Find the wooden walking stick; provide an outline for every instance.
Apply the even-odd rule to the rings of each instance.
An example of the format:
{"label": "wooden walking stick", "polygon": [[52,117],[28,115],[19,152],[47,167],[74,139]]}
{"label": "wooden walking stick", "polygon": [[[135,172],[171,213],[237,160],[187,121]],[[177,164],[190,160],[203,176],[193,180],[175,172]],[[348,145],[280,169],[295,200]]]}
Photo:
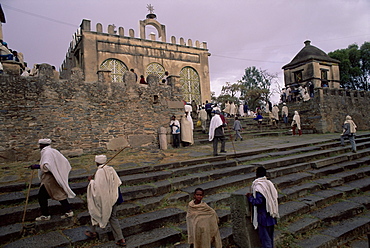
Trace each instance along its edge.
{"label": "wooden walking stick", "polygon": [[24,235],[30,233],[34,233],[35,231],[35,223],[33,223],[26,225],[24,223],[27,209],[30,192],[31,187],[34,174],[34,170],[32,170],[31,174],[31,178],[29,183],[27,193],[25,205],[22,220],[22,229],[21,234]]}
{"label": "wooden walking stick", "polygon": [[[235,157],[236,156],[236,152],[234,142],[232,135],[232,133],[230,133],[230,137],[232,144],[234,152]],[[228,130],[230,130],[229,126],[228,125]]]}
{"label": "wooden walking stick", "polygon": [[[119,154],[124,150],[127,148],[132,147],[130,146],[126,146],[124,147],[120,150],[111,158],[102,166],[102,168],[108,164],[110,162]],[[92,177],[94,177],[96,172],[95,172],[93,176],[89,176],[89,178]]]}
{"label": "wooden walking stick", "polygon": [[114,158],[124,150],[127,148],[131,147],[129,146],[125,146],[127,147],[124,147],[119,151],[111,158],[105,163],[103,167],[113,160]]}

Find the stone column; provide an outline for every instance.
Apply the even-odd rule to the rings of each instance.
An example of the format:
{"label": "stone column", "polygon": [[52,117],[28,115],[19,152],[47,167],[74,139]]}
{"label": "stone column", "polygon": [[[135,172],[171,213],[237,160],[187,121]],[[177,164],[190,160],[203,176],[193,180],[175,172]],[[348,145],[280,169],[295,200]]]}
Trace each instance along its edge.
{"label": "stone column", "polygon": [[163,150],[167,150],[167,128],[164,127],[160,127],[158,132],[159,134],[159,139],[160,149]]}
{"label": "stone column", "polygon": [[240,192],[236,191],[231,196],[231,217],[233,233],[233,238],[238,247],[243,248],[252,248],[261,247],[257,230],[255,230],[253,225],[251,221],[251,213],[250,209],[249,204],[245,195],[246,192]]}

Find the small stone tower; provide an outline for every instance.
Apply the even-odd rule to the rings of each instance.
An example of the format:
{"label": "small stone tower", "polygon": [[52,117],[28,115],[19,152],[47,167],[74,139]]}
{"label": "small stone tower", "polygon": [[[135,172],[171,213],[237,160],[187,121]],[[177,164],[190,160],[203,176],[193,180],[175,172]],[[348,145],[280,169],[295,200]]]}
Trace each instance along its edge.
{"label": "small stone tower", "polygon": [[311,41],[308,40],[304,42],[305,46],[301,50],[293,59],[291,62],[282,67],[284,71],[284,76],[285,86],[288,87],[294,85],[305,85],[309,82],[313,83],[315,87],[320,87],[339,88],[340,86],[339,61],[330,57],[323,51],[316,47],[311,45]]}

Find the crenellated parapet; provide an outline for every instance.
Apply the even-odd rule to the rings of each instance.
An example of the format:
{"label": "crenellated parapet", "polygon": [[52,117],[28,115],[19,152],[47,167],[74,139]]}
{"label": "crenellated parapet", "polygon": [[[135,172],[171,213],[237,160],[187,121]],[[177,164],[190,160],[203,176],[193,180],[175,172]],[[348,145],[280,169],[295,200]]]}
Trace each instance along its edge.
{"label": "crenellated parapet", "polygon": [[[146,38],[146,34],[145,27],[149,25],[155,27],[158,33],[158,38],[160,38],[160,41],[166,43],[166,36],[165,25],[161,24],[156,20],[150,19],[140,20],[140,30],[139,35],[140,36],[136,37],[134,29],[129,29],[126,33],[124,27],[117,27],[113,24],[109,24],[106,30],[107,30],[105,34],[139,39],[146,40],[153,40]],[[97,23],[95,27],[95,31],[91,29],[91,21],[89,20],[83,19],[81,25],[73,35],[72,40],[70,44],[70,50],[74,50],[75,47],[78,43],[79,39],[81,36],[81,32],[85,31],[101,33],[104,33],[103,25],[101,23]],[[185,40],[182,36],[178,40],[175,36],[171,36],[171,44],[176,44],[181,46],[185,46],[198,48],[207,49],[207,42],[201,42],[197,39],[193,45],[193,39],[188,39],[186,43]],[[157,41],[157,36],[155,40]]]}
{"label": "crenellated parapet", "polygon": [[[157,20],[155,13],[151,13],[146,16],[146,19],[139,21],[139,30],[135,30],[131,28],[127,28],[112,24],[104,26],[100,23],[93,24],[90,20],[84,19],[73,36],[66,54],[66,57],[61,66],[60,75],[62,79],[71,79],[72,68],[81,68],[85,76],[85,81],[90,82],[94,82],[105,79],[104,70],[111,70],[112,82],[122,82],[122,77],[125,71],[133,69],[138,75],[138,77],[142,75],[146,78],[149,74],[157,74],[161,79],[166,71],[175,76],[190,77],[194,77],[190,79],[182,79],[182,82],[197,84],[191,87],[193,89],[190,95],[186,96],[188,102],[195,98],[198,103],[204,102],[210,99],[210,83],[208,58],[210,54],[207,47],[207,43],[183,37],[178,37],[172,36],[167,40],[166,27]],[[194,73],[184,73],[189,69]],[[147,29],[150,25],[152,29]],[[154,27],[154,32],[147,32],[153,30]]]}
{"label": "crenellated parapet", "polygon": [[[66,68],[70,67],[71,60],[72,60],[82,36],[82,32],[93,32],[106,35],[125,38],[132,38],[145,41],[164,43],[185,47],[191,47],[199,49],[207,49],[207,43],[196,40],[194,44],[192,39],[187,39],[187,41],[181,36],[178,40],[175,36],[171,36],[171,43],[166,43],[166,36],[165,25],[161,24],[156,20],[152,19],[140,20],[140,27],[139,38],[135,34],[135,30],[131,29],[125,30],[125,27],[117,27],[113,24],[108,25],[105,32],[101,23],[97,23],[94,31],[91,27],[91,21],[89,20],[83,19],[80,26],[77,30],[72,36],[72,41],[71,41],[67,52],[66,57],[61,66],[61,74]],[[151,33],[149,39],[146,38],[146,34],[145,27],[150,25],[156,28],[158,33],[158,38],[161,40],[157,40],[156,34]],[[72,67],[76,66],[79,61],[74,61]],[[64,75],[65,78],[69,78],[70,75]]]}

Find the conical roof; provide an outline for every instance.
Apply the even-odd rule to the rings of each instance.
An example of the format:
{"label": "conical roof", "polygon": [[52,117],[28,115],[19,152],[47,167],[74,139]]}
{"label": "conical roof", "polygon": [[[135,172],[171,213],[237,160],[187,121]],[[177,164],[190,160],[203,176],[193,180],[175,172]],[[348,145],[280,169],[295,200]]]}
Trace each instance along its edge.
{"label": "conical roof", "polygon": [[316,47],[311,45],[311,41],[308,40],[304,42],[305,46],[301,50],[293,59],[291,62],[283,66],[282,69],[286,69],[287,67],[291,67],[307,61],[316,60],[328,62],[340,63],[341,62],[337,60],[332,58],[325,53],[325,52],[320,49]]}

